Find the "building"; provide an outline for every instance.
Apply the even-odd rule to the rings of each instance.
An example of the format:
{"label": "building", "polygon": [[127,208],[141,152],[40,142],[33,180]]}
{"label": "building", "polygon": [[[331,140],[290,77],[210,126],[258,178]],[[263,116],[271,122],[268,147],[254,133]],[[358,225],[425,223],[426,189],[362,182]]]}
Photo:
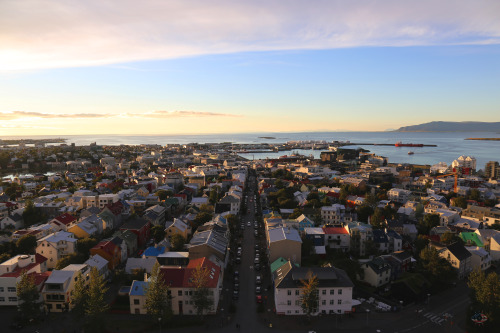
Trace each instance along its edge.
{"label": "building", "polygon": [[441,257],[446,259],[457,271],[457,276],[461,279],[465,278],[472,270],[472,265],[471,261],[472,257],[471,253],[462,245],[457,242],[445,247],[438,250]]}
{"label": "building", "polygon": [[285,263],[273,273],[274,286],[275,284],[274,294],[276,313],[282,315],[304,315],[301,305],[301,288],[303,285],[301,281],[307,280],[312,276],[316,276],[318,280],[318,293],[319,299],[317,309],[314,313],[321,314],[340,314],[352,312],[352,290],[354,285],[344,271],[333,267],[320,267],[304,268],[295,266],[290,260]]}
{"label": "building", "polygon": [[40,292],[45,282],[50,275],[50,272],[47,272],[47,259],[41,255],[36,254],[34,255],[18,255],[0,264],[0,306],[15,306],[20,305],[17,296],[17,285],[20,281],[23,273],[33,276],[39,291]]}
{"label": "building", "polygon": [[397,188],[393,188],[387,192],[387,195],[389,200],[403,204],[405,203],[409,200],[411,193],[411,191]]}
{"label": "building", "polygon": [[361,265],[362,270],[363,268],[364,274],[363,279],[360,280],[372,286],[377,288],[389,283],[391,279],[391,265],[382,258],[378,257],[366,262]]}
{"label": "building", "polygon": [[268,232],[268,242],[269,262],[273,262],[277,259],[281,257],[291,261],[291,262],[301,264],[301,249],[302,241],[299,234],[297,230],[294,229],[281,227],[281,228],[270,229]]}
{"label": "building", "polygon": [[499,162],[495,161],[490,161],[486,163],[484,177],[487,178],[492,179],[496,179],[499,177],[500,173],[500,167]]}
{"label": "building", "polygon": [[325,245],[331,249],[335,249],[342,252],[348,252],[350,245],[350,237],[349,233],[345,228],[341,227],[328,226],[324,226],[323,228],[325,236]]}
{"label": "building", "polygon": [[57,261],[64,257],[68,255],[76,252],[77,240],[72,233],[63,231],[59,231],[37,241],[36,253],[41,255],[47,258],[47,268],[52,269],[56,267]]}
{"label": "building", "polygon": [[121,231],[129,230],[137,235],[137,243],[139,248],[143,248],[146,245],[150,238],[150,223],[142,218],[135,218],[129,220],[123,224],[120,228]]}

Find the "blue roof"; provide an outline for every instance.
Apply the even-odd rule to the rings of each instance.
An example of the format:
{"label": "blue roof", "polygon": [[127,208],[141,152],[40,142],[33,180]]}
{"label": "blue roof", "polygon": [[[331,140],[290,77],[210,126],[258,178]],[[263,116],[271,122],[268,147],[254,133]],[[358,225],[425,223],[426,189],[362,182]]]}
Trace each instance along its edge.
{"label": "blue roof", "polygon": [[145,256],[152,256],[156,257],[159,255],[164,253],[165,252],[165,248],[164,246],[161,246],[157,247],[150,247],[145,250],[143,254]]}
{"label": "blue roof", "polygon": [[148,282],[134,280],[132,286],[131,286],[129,295],[132,296],[143,296],[146,294],[146,290],[148,285]]}

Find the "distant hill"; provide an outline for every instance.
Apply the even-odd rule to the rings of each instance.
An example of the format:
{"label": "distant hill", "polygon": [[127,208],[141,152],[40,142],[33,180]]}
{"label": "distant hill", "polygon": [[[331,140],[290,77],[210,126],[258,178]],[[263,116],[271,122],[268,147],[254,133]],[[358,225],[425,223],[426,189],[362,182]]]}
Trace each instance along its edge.
{"label": "distant hill", "polygon": [[395,132],[500,132],[500,122],[453,122],[439,121],[430,122],[418,125],[406,126],[400,128]]}

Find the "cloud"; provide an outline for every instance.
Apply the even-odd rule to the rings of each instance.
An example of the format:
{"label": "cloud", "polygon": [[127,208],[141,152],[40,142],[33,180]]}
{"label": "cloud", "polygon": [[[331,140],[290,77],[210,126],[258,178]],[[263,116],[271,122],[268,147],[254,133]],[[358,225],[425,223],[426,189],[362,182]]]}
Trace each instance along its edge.
{"label": "cloud", "polygon": [[20,70],[112,64],[154,59],[168,59],[193,56],[251,51],[322,49],[373,46],[441,45],[470,44],[500,44],[500,1],[486,0],[430,0],[412,1],[390,0],[317,0],[312,3],[308,0],[212,0],[149,0],[145,1],[129,0],[114,1],[108,0],[71,0],[63,1],[41,0],[6,0],[0,2],[0,11],[3,15],[0,25],[0,70]]}
{"label": "cloud", "polygon": [[0,120],[13,120],[27,118],[50,118],[54,119],[63,118],[67,119],[72,118],[76,119],[87,118],[108,118],[115,117],[130,118],[134,117],[147,118],[170,118],[193,117],[241,117],[241,115],[228,114],[224,113],[205,112],[195,111],[155,111],[143,113],[108,114],[94,114],[90,113],[68,114],[58,114],[34,112],[22,111],[14,111],[10,112],[0,112]]}
{"label": "cloud", "polygon": [[135,116],[147,117],[158,118],[168,118],[189,117],[241,117],[241,115],[237,115],[220,113],[209,112],[187,111],[154,111],[150,113],[140,114],[136,114]]}
{"label": "cloud", "polygon": [[10,112],[0,112],[0,120],[13,120],[23,118],[106,118],[112,116],[108,114],[92,114],[88,113],[72,114],[62,114],[42,113],[38,112],[16,111]]}

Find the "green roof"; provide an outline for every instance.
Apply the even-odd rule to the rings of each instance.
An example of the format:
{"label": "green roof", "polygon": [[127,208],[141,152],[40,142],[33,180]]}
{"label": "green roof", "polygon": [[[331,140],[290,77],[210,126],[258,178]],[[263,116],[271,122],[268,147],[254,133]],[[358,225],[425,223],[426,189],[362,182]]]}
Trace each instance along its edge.
{"label": "green roof", "polygon": [[[282,257],[281,257],[277,259],[271,264],[271,274],[273,273],[282,266],[288,262],[288,260],[287,260]],[[296,267],[300,267],[300,265],[296,263]]]}
{"label": "green roof", "polygon": [[484,245],[476,233],[472,232],[461,232],[459,235],[461,239],[465,242],[465,245],[472,244],[473,244],[478,247],[484,247]]}

